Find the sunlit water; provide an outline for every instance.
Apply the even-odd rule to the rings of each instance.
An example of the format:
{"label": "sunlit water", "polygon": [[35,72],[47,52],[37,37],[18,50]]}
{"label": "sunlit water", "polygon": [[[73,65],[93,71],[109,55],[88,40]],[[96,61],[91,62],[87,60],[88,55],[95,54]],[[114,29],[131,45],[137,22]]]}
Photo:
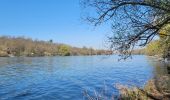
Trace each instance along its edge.
{"label": "sunlit water", "polygon": [[150,64],[148,60],[145,56],[134,56],[133,58],[126,61],[117,62],[118,56],[72,56],[70,57],[24,57],[4,58],[0,58],[0,99],[3,100],[33,100],[80,100],[85,99],[83,92],[87,90],[89,94],[94,94],[94,91],[101,93],[104,89],[106,93],[106,96],[118,95],[118,92],[115,86],[116,83],[122,84],[130,86],[134,86],[143,87],[147,81],[153,77],[155,73],[155,69],[154,65]]}

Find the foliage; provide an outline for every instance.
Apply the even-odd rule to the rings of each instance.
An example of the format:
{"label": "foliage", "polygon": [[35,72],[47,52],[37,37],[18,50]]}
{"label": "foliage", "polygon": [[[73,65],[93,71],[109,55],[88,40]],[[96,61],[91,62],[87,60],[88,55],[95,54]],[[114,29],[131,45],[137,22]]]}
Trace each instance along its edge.
{"label": "foliage", "polygon": [[166,58],[170,57],[170,24],[169,24],[165,26],[160,30],[159,35],[160,33],[160,39],[161,43],[160,41],[161,48],[162,53],[161,51],[161,53],[164,58]]}
{"label": "foliage", "polygon": [[169,24],[165,26],[159,31],[159,35],[160,39],[158,40],[156,40],[147,45],[146,52],[147,54],[152,56],[154,55],[158,55],[164,58],[166,58],[170,57],[170,35],[169,37],[170,33],[170,24]]}
{"label": "foliage", "polygon": [[[20,37],[16,37],[2,36],[4,37],[0,37],[0,56],[7,56],[11,55],[16,56],[52,56],[59,55],[63,56],[76,55],[94,55],[98,54],[99,55],[104,54],[108,54],[111,52],[104,50],[97,50],[90,48],[81,48],[73,47],[63,44],[53,43],[53,41],[52,40],[48,41],[45,41],[33,40],[29,38]],[[91,52],[92,51],[94,52]],[[99,52],[101,53],[98,53]]]}
{"label": "foliage", "polygon": [[157,41],[154,41],[147,45],[146,50],[146,54],[150,56],[159,55],[160,55],[162,51],[160,50],[162,49],[160,44],[160,40],[155,40]]}
{"label": "foliage", "polygon": [[70,50],[69,46],[63,45],[62,44],[59,48],[59,55],[64,56],[70,56],[70,51],[69,48]]}

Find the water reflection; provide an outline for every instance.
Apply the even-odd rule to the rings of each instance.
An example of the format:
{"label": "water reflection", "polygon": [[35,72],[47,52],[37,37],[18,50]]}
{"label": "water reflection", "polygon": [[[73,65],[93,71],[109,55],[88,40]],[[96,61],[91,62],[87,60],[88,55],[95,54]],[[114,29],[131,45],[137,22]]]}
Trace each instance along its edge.
{"label": "water reflection", "polygon": [[147,57],[149,58],[147,58],[150,65],[155,67],[153,71],[155,76],[155,77],[166,76],[170,76],[170,71],[169,73],[170,70],[167,69],[170,67],[170,63],[162,61],[159,61],[155,58]]}

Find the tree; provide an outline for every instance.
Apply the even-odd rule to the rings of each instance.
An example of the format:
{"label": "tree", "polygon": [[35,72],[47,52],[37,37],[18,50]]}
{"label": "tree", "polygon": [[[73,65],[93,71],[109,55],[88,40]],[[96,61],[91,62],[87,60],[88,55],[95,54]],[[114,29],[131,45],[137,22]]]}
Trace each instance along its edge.
{"label": "tree", "polygon": [[59,54],[62,56],[69,56],[70,55],[70,51],[68,46],[64,45],[61,45],[59,48]]}
{"label": "tree", "polygon": [[170,24],[169,24],[165,26],[160,30],[160,42],[161,50],[160,50],[163,57],[163,58],[167,58],[170,57],[170,37],[165,36],[165,35],[169,35],[170,33]]}
{"label": "tree", "polygon": [[170,24],[170,0],[83,0],[83,5],[88,6],[91,10],[97,12],[91,16],[87,16],[87,20],[95,25],[99,25],[103,23],[107,23],[111,24],[111,28],[113,29],[114,35],[109,37],[108,36],[108,41],[110,44],[110,49],[119,51],[121,56],[125,59],[132,55],[131,54],[131,53],[135,46],[145,46],[153,40],[153,38],[157,35],[159,35],[170,36],[170,34],[163,34],[159,33],[162,28],[169,24]]}

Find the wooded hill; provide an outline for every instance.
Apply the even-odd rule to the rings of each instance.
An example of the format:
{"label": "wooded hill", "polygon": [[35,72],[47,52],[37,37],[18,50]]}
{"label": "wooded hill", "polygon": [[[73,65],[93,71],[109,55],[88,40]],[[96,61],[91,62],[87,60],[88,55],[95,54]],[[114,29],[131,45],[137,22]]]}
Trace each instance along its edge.
{"label": "wooded hill", "polygon": [[96,50],[92,48],[82,47],[84,48],[79,48],[70,46],[65,44],[55,43],[54,44],[52,40],[46,41],[34,40],[30,38],[19,37],[1,36],[0,39],[0,55],[1,57],[16,56],[58,56],[56,55],[62,56],[79,55],[100,55],[111,54],[111,52],[110,51],[102,50]]}

